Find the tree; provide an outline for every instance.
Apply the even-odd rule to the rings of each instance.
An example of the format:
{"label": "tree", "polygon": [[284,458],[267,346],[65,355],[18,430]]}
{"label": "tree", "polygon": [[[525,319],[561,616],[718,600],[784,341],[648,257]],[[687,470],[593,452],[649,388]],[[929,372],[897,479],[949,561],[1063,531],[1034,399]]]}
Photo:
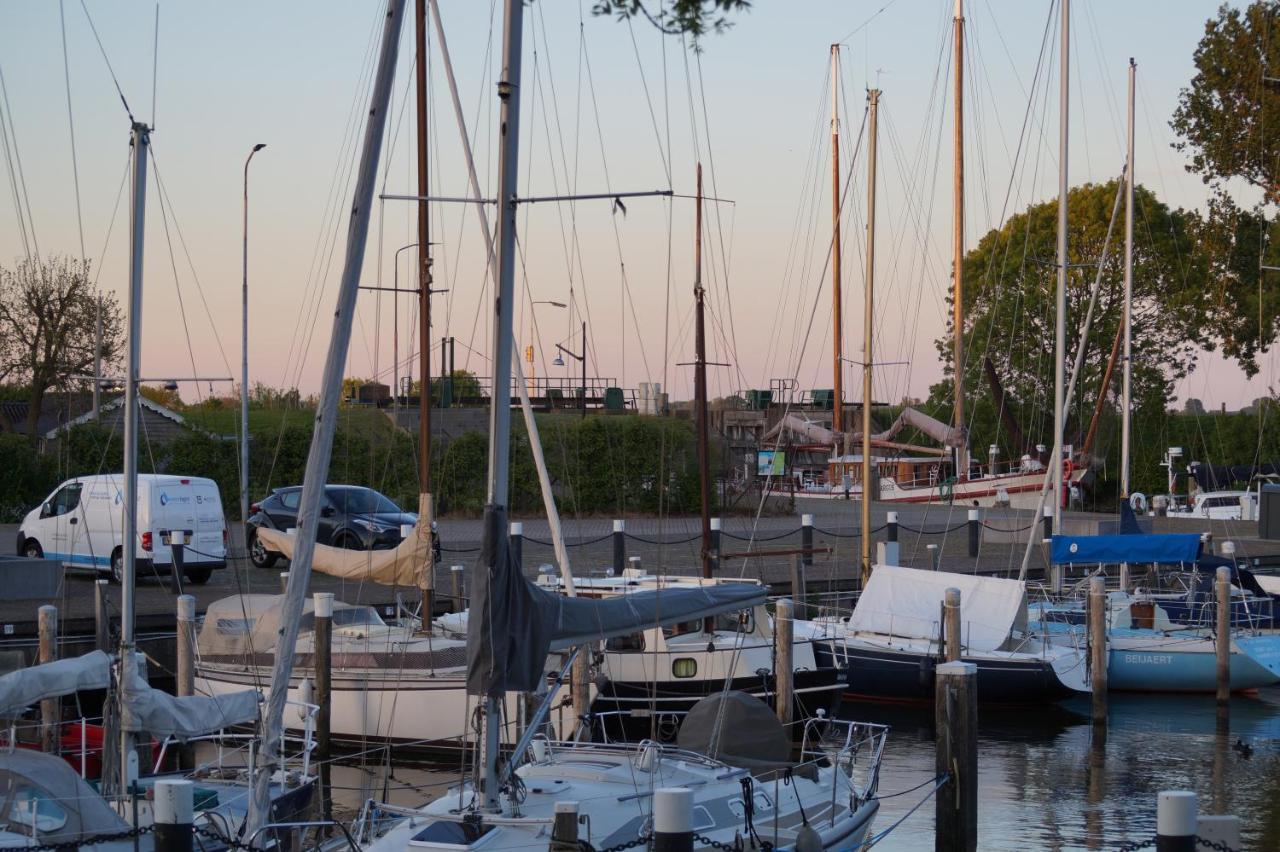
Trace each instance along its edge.
{"label": "tree", "polygon": [[167,408],[174,409],[182,406],[182,401],[178,390],[157,386],[140,385],[138,389],[141,396]]}
{"label": "tree", "polygon": [[715,33],[722,33],[732,25],[728,18],[728,12],[750,9],[750,0],[673,0],[669,3],[660,3],[657,11],[651,10],[644,0],[597,0],[592,10],[594,15],[614,15],[623,20],[639,15],[643,17],[665,34],[690,34],[696,49],[700,37],[706,33],[708,26]]}
{"label": "tree", "polygon": [[1183,409],[1184,414],[1195,416],[1205,415],[1206,411],[1205,407],[1200,399],[1196,398],[1188,398],[1184,404]]}
{"label": "tree", "polygon": [[47,390],[67,383],[73,376],[91,373],[94,363],[94,347],[98,300],[102,306],[102,359],[105,366],[118,357],[123,329],[122,313],[114,295],[92,293],[88,262],[55,256],[44,260],[29,258],[19,262],[13,270],[0,268],[0,380],[19,380],[29,386],[27,432],[32,444],[38,439],[36,427]]}
{"label": "tree", "polygon": [[[1057,201],[1040,202],[1011,217],[1001,229],[988,232],[965,258],[965,306],[967,350],[966,387],[976,400],[988,397],[982,373],[983,356],[990,356],[1029,438],[1049,443],[1048,412],[1052,412],[1056,275],[1055,265]],[[1198,220],[1194,213],[1170,209],[1140,185],[1135,192],[1137,238],[1134,245],[1133,370],[1135,404],[1163,408],[1172,395],[1173,384],[1194,366],[1199,349],[1212,347],[1212,335],[1204,319],[1209,265],[1193,238]],[[1121,320],[1123,300],[1122,211],[1104,267],[1098,302],[1085,348],[1082,376],[1073,413],[1077,430],[1087,424]],[[1069,196],[1069,264],[1096,264],[1101,254],[1118,187],[1115,181],[1101,185],[1088,184],[1071,189]],[[1097,267],[1073,269],[1067,280],[1067,364],[1072,365]],[[952,373],[950,334],[936,343],[947,373]],[[932,405],[950,403],[949,381],[933,388]],[[981,436],[976,421],[971,445],[982,446],[995,436]]]}

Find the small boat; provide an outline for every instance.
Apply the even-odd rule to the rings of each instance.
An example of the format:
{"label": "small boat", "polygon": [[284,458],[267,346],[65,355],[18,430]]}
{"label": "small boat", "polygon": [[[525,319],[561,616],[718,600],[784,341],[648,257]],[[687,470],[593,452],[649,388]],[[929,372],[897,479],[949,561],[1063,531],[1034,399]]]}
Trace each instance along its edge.
{"label": "small boat", "polygon": [[848,697],[901,701],[933,700],[936,664],[944,660],[940,615],[947,588],[961,589],[961,660],[977,665],[979,702],[1025,705],[1050,702],[1090,690],[1082,644],[1066,645],[1049,641],[1044,633],[1028,630],[1028,608],[1024,583],[1013,580],[877,565],[850,615],[818,618],[826,631],[825,639],[816,643],[819,665],[834,663],[848,670]]}

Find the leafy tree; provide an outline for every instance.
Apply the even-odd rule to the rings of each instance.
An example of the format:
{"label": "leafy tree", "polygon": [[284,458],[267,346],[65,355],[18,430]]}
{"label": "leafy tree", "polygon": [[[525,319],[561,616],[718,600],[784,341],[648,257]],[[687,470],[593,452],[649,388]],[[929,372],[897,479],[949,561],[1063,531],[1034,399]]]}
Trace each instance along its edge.
{"label": "leafy tree", "polygon": [[103,330],[102,355],[104,365],[113,362],[119,353],[123,330],[123,315],[113,294],[94,294],[89,276],[89,263],[64,257],[30,258],[19,262],[13,270],[0,268],[0,380],[25,382],[29,388],[27,434],[33,445],[38,439],[36,427],[47,390],[68,382],[72,376],[91,372],[94,364],[94,347],[98,301],[101,297]]}
{"label": "leafy tree", "polygon": [[182,407],[182,401],[178,391],[156,386],[140,385],[138,390],[142,396],[166,408],[175,409]]}
{"label": "leafy tree", "polygon": [[665,34],[690,34],[696,48],[699,39],[709,28],[718,35],[732,26],[727,13],[749,9],[751,0],[672,0],[668,3],[660,3],[656,11],[643,0],[597,0],[592,10],[595,15],[616,15],[621,21],[640,15]]}

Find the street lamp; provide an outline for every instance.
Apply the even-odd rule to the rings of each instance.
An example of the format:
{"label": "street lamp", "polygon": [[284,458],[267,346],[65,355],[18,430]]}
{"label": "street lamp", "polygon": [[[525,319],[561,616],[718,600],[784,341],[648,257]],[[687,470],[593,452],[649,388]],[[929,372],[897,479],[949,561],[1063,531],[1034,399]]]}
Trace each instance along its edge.
{"label": "street lamp", "polygon": [[[399,294],[398,279],[399,257],[402,252],[408,249],[417,247],[419,244],[415,242],[401,247],[395,253],[393,260],[393,382],[392,386],[393,398],[393,407],[396,402],[396,394],[400,392],[398,350],[398,300]],[[420,345],[428,345],[428,341],[423,341]]]}
{"label": "street lamp", "polygon": [[242,522],[247,522],[249,505],[249,446],[248,423],[249,396],[248,377],[248,318],[249,314],[247,249],[248,245],[248,169],[254,154],[266,147],[266,143],[259,143],[254,145],[245,162],[243,188],[243,260],[242,293],[242,364],[241,387],[241,436],[240,459],[240,505]]}
{"label": "street lamp", "polygon": [[[587,386],[586,373],[587,369],[586,360],[586,333],[587,325],[585,320],[582,324],[582,354],[576,354],[559,343],[555,347],[562,353],[582,363],[582,378],[581,417],[585,419]],[[565,366],[565,361],[558,355],[552,363],[556,366]]]}
{"label": "street lamp", "polygon": [[538,305],[549,305],[562,309],[568,307],[565,303],[553,300],[530,300],[530,330],[529,343],[526,348],[526,360],[529,365],[529,370],[527,381],[530,393],[536,396],[536,366],[534,360],[534,342],[536,338],[535,321],[533,309]]}

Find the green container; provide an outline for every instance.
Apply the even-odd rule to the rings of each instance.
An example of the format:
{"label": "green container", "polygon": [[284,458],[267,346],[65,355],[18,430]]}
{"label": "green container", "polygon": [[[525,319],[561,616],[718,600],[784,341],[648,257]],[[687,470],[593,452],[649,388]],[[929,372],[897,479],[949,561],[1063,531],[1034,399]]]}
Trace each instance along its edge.
{"label": "green container", "polygon": [[625,410],[625,401],[622,389],[618,387],[607,387],[604,394],[603,405],[606,410],[617,411]]}
{"label": "green container", "polygon": [[834,391],[831,389],[812,389],[811,396],[814,407],[824,410],[832,410],[834,406]]}
{"label": "green container", "polygon": [[772,391],[764,389],[751,389],[746,392],[748,408],[752,410],[764,410],[768,408],[772,401]]}

